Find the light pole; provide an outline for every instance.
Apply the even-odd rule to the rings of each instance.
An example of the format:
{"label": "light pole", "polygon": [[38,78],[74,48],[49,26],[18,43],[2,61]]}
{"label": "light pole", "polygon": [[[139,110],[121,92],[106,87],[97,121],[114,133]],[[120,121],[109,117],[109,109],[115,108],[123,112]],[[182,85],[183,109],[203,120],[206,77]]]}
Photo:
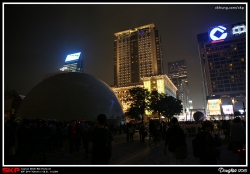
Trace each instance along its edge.
{"label": "light pole", "polygon": [[242,108],[244,112],[244,116],[246,112],[245,111],[246,108],[245,107],[244,101],[238,100],[236,101],[241,101],[243,104],[243,108]]}

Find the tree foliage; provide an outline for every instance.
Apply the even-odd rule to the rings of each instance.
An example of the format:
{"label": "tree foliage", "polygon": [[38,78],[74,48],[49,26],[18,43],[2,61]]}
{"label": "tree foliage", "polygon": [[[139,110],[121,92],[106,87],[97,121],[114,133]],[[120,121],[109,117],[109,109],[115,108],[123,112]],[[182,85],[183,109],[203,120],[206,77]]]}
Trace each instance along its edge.
{"label": "tree foliage", "polygon": [[159,112],[169,119],[169,120],[175,115],[177,115],[181,113],[183,109],[183,107],[181,103],[182,103],[181,100],[179,100],[175,98],[172,96],[167,96],[165,93],[164,95],[160,95],[159,108]]}
{"label": "tree foliage", "polygon": [[131,103],[130,108],[128,114],[131,118],[140,119],[141,119],[140,115],[142,116],[142,120],[146,110],[147,110],[153,113],[158,113],[158,116],[163,115],[169,119],[171,119],[173,116],[181,113],[183,108],[181,100],[179,100],[171,96],[169,96],[165,94],[158,93],[157,89],[151,92],[150,92],[146,89],[138,87],[136,87],[129,90],[130,96],[129,101],[130,99]]}
{"label": "tree foliage", "polygon": [[161,112],[160,107],[160,100],[164,94],[162,94],[158,93],[158,92],[157,90],[153,90],[152,92],[151,90],[150,97],[150,105],[149,112],[150,110],[153,114],[158,113],[159,116],[160,114],[160,110]]}
{"label": "tree foliage", "polygon": [[146,109],[149,109],[150,99],[150,92],[146,89],[139,87],[135,87],[129,90],[130,94],[130,98],[131,102],[130,108],[128,114],[132,117],[130,118],[141,119],[140,116],[141,114],[142,118],[142,120]]}

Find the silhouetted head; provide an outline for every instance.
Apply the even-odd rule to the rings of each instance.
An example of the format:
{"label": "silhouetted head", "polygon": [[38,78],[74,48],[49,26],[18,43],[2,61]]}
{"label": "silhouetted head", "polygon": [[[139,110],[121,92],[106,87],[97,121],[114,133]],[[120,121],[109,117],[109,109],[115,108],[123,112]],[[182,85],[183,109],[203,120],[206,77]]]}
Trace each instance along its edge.
{"label": "silhouetted head", "polygon": [[174,116],[171,120],[171,122],[174,126],[174,124],[178,124],[178,119],[175,117]]}
{"label": "silhouetted head", "polygon": [[104,114],[99,114],[97,117],[97,123],[101,126],[105,125],[106,121],[106,115]]}
{"label": "silhouetted head", "polygon": [[241,118],[240,117],[236,117],[235,119],[234,117],[234,123],[240,123],[241,122]]}

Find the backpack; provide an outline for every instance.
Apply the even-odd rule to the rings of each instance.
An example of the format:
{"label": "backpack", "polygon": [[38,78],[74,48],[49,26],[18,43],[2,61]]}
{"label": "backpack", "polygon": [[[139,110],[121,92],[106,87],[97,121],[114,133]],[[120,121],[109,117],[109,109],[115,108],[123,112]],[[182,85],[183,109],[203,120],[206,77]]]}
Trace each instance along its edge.
{"label": "backpack", "polygon": [[198,133],[194,139],[193,138],[192,142],[193,156],[197,158],[200,158],[206,151],[206,145],[202,136],[201,137],[201,133]]}
{"label": "backpack", "polygon": [[94,132],[93,136],[94,135],[93,139],[94,147],[93,155],[96,156],[100,157],[109,158],[111,157],[111,142],[110,135],[111,133],[109,129],[97,129],[92,131]]}

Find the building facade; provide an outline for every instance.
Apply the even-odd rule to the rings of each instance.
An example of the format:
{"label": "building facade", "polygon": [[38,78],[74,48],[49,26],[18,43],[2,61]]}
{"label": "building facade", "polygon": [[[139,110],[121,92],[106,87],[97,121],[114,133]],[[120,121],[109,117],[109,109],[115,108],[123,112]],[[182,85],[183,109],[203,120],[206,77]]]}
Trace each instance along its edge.
{"label": "building facade", "polygon": [[199,53],[202,73],[203,80],[204,102],[207,109],[208,115],[221,115],[223,116],[231,114],[235,111],[243,109],[241,105],[241,108],[237,108],[235,104],[241,101],[243,105],[246,101],[246,59],[246,26],[244,21],[235,23],[212,27],[205,33],[197,35],[199,49]]}
{"label": "building facade", "polygon": [[[161,38],[159,32],[156,28],[154,24],[150,24],[142,26],[136,28],[114,33],[116,37],[114,41],[114,85],[112,89],[122,104],[124,113],[128,112],[130,108],[129,97],[130,97],[129,90],[135,87],[140,87],[146,89],[150,92],[153,90],[157,90],[159,93],[163,93],[172,96],[176,98],[176,92],[177,88],[168,77],[164,74],[163,65],[163,61],[161,43]],[[147,114],[147,120],[149,117],[149,115]]]}
{"label": "building facade", "polygon": [[189,103],[190,99],[189,94],[188,80],[187,71],[187,65],[185,60],[183,59],[184,60],[179,60],[171,62],[168,63],[168,76],[176,87],[177,87],[176,96],[176,98],[182,101],[183,108],[184,112],[188,112],[190,108]]}
{"label": "building facade", "polygon": [[163,62],[161,44],[161,40],[160,35],[154,24],[149,24],[147,25],[115,33],[116,38],[114,41],[114,87],[121,87],[135,85],[141,85],[141,78],[156,75],[163,75]]}
{"label": "building facade", "polygon": [[151,92],[152,91],[157,90],[159,94],[160,93],[165,94],[172,97],[176,98],[176,94],[177,88],[168,77],[167,75],[160,75],[156,76],[146,77],[142,78],[142,79],[144,86],[144,88]]}

